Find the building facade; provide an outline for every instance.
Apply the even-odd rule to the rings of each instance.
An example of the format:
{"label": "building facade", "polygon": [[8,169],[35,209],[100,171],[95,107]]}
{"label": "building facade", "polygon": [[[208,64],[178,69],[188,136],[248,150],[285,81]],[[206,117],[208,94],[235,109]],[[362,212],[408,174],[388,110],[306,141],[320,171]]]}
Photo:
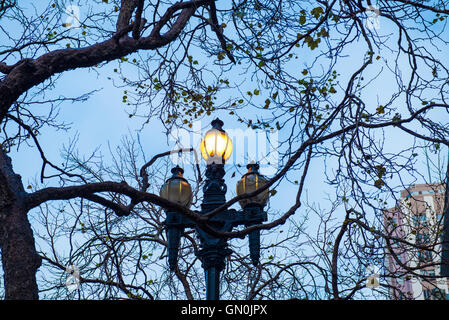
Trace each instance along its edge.
{"label": "building facade", "polygon": [[449,288],[447,278],[441,278],[440,271],[442,234],[444,201],[444,184],[415,184],[402,191],[396,207],[384,211],[384,223],[386,236],[386,257],[385,266],[391,299],[435,300],[440,299],[449,299]]}

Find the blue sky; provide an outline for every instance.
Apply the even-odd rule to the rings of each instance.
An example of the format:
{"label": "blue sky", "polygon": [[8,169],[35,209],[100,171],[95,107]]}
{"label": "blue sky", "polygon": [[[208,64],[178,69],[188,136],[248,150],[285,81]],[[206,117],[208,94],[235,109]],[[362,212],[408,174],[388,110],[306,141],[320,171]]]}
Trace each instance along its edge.
{"label": "blue sky", "polygon": [[[60,120],[73,123],[69,132],[56,132],[50,128],[42,130],[39,140],[49,159],[57,164],[61,162],[60,153],[63,145],[78,135],[77,148],[80,154],[89,154],[98,148],[107,161],[109,157],[109,143],[113,147],[120,145],[121,138],[129,134],[139,134],[147,159],[154,155],[171,149],[174,145],[168,143],[163,127],[158,119],[153,119],[140,131],[142,120],[138,118],[129,118],[128,113],[122,101],[123,89],[116,88],[108,78],[117,76],[113,70],[119,63],[115,61],[97,69],[99,73],[85,69],[69,71],[62,75],[50,95],[78,96],[95,89],[102,89],[92,94],[88,102],[78,103],[63,102],[60,109]],[[11,154],[15,171],[21,175],[25,186],[38,179],[42,163],[36,148],[23,146],[19,151],[13,150]],[[335,198],[334,190],[324,183],[324,165],[322,161],[313,162],[306,181],[306,193],[309,201],[325,207],[328,194]],[[371,87],[379,89],[365,92],[372,102],[368,109],[374,110],[388,95],[388,88],[394,88],[396,82],[389,76],[380,76]],[[350,73],[360,65],[360,57],[365,54],[367,48],[354,44],[351,55],[341,60],[337,68],[341,75],[343,87]],[[278,187],[278,192],[270,201],[272,210],[280,212],[287,210],[294,201],[292,185],[285,183]],[[393,152],[402,146],[410,145],[414,141],[395,128],[385,130],[386,138],[386,149]],[[203,132],[208,129],[211,120],[218,116],[225,121],[224,129],[247,129],[226,112],[219,112],[203,119],[201,125]],[[229,165],[226,180],[228,187],[228,200],[235,192],[235,185],[240,176],[238,171],[233,179],[230,175],[238,169]],[[419,154],[418,167],[421,172],[427,172],[424,154]],[[307,64],[307,56],[303,56],[296,66],[300,72]],[[247,81],[239,90],[243,92],[254,89],[252,81]],[[379,31],[388,34],[391,27],[383,21]],[[383,54],[380,63],[387,64],[394,57]],[[186,177],[192,177],[194,172],[186,170]],[[372,74],[376,74],[379,69],[373,65]],[[300,218],[305,212],[300,209],[297,214]],[[315,226],[312,219],[309,226],[313,230]],[[243,78],[239,70],[235,78]],[[285,136],[287,132],[279,132],[280,137]],[[410,181],[410,183],[423,183],[424,181]],[[395,205],[390,198],[389,206]],[[244,166],[239,173],[246,172]],[[250,111],[246,114],[254,113],[257,111]]]}
{"label": "blue sky", "polygon": [[[123,94],[123,89],[114,87],[109,77],[117,79],[113,69],[118,67],[118,61],[113,61],[98,69],[98,73],[91,70],[83,69],[70,71],[63,74],[50,94],[56,96],[62,95],[70,97],[78,96],[95,89],[101,89],[92,95],[88,101],[83,103],[63,103],[60,108],[60,119],[72,123],[71,129],[68,133],[56,132],[50,128],[41,131],[40,142],[47,155],[48,159],[57,163],[61,162],[60,154],[61,148],[77,135],[78,139],[77,148],[80,154],[89,154],[98,148],[106,160],[109,155],[109,144],[113,148],[120,144],[121,137],[131,134],[137,134],[143,121],[138,118],[129,118],[125,105],[121,102]],[[166,151],[172,148],[158,119],[152,119],[139,134],[147,158],[158,153]],[[26,185],[38,177],[42,163],[35,148],[22,147],[19,151],[12,152],[14,168],[21,175]],[[309,201],[321,203],[326,194],[332,194],[333,190],[323,182],[324,178],[323,173],[324,169],[322,161],[312,163],[310,172],[306,181],[306,189],[310,197]],[[351,55],[341,59],[336,69],[341,73],[342,85],[345,86],[349,74],[361,64],[360,58],[366,53],[366,45],[359,46],[356,42],[351,49]],[[373,87],[379,90],[365,92],[373,103],[368,108],[372,110],[388,96],[388,88],[394,88],[395,84],[390,75],[377,78]],[[273,209],[281,211],[288,209],[292,202],[291,184],[284,184],[279,187],[278,193],[272,200]],[[386,150],[396,151],[399,145],[409,145],[413,140],[395,128],[386,130]],[[225,122],[225,129],[247,129],[233,117],[229,116],[227,112],[219,112],[203,119],[201,125],[203,132],[209,128],[210,121],[216,117],[222,118]],[[238,172],[233,180],[229,177],[237,168],[228,167],[228,199],[234,194],[234,186],[239,176]],[[300,71],[308,65],[307,55],[303,55],[299,61],[295,61],[295,67]],[[253,90],[255,83],[251,81],[247,81],[238,89],[242,92]],[[380,33],[388,34],[391,27],[382,20]],[[384,54],[378,63],[387,64],[392,57]],[[236,81],[245,77],[241,70],[236,68]],[[368,69],[368,76],[371,68],[373,76],[380,70],[376,65]],[[122,64],[121,68],[128,72],[132,72],[132,68]],[[421,169],[425,171],[425,161],[421,158]],[[193,173],[186,170],[185,176],[190,177]],[[280,139],[288,132],[279,132]],[[257,111],[245,111],[247,116]],[[240,172],[245,173],[244,162]]]}

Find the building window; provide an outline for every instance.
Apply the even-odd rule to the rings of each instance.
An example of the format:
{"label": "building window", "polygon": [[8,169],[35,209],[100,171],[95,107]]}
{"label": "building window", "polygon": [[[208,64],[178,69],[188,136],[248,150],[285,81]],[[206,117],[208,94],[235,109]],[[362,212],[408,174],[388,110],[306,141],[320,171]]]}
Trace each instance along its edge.
{"label": "building window", "polygon": [[444,289],[436,288],[432,288],[434,289],[429,289],[423,290],[424,299],[427,300],[431,300],[429,299],[436,300],[446,300],[448,299],[448,295],[446,293]]}
{"label": "building window", "polygon": [[444,300],[446,299],[446,295],[445,290],[439,288],[435,288],[433,289],[432,290],[432,295],[435,300]]}
{"label": "building window", "polygon": [[398,299],[401,300],[406,300],[406,298],[404,294],[405,293],[399,292]]}
{"label": "building window", "polygon": [[419,250],[418,253],[418,260],[421,262],[427,262],[432,261],[432,252],[427,250]]}
{"label": "building window", "polygon": [[426,215],[425,214],[422,214],[418,215],[413,215],[413,218],[412,216],[414,226],[417,226],[421,224],[421,225],[426,223],[427,219]]}
{"label": "building window", "polygon": [[417,234],[416,243],[419,244],[423,244],[428,243],[430,239],[428,234],[419,233]]}
{"label": "building window", "polygon": [[394,229],[398,226],[397,221],[395,218],[391,217],[387,218],[388,222],[387,223],[389,228],[393,230]]}

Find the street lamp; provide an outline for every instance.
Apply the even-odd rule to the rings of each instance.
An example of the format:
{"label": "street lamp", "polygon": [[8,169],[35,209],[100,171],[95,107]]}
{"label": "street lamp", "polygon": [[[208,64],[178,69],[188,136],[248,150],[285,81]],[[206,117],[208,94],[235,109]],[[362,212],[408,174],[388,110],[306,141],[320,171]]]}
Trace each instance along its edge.
{"label": "street lamp", "polygon": [[203,158],[207,164],[216,163],[224,163],[230,156],[232,152],[232,141],[227,134],[222,128],[223,122],[217,118],[211,123],[212,129],[208,130],[205,135],[201,142],[200,146],[201,154]]}
{"label": "street lamp", "polygon": [[[200,241],[200,249],[196,253],[205,271],[206,285],[206,300],[219,300],[219,284],[220,272],[224,269],[226,257],[233,253],[228,247],[227,238],[214,236],[201,229],[195,222],[178,212],[167,210],[165,224],[167,229],[168,245],[168,261],[170,270],[176,270],[180,238],[185,228],[195,228]],[[226,161],[232,153],[232,141],[222,127],[224,123],[218,118],[211,122],[213,128],[207,131],[201,142],[201,154],[207,165],[206,170],[206,179],[203,189],[203,200],[198,214],[205,215],[224,204],[226,200],[225,196],[227,188],[223,178],[225,174],[224,166]],[[269,192],[266,188],[255,196],[239,200],[242,210],[228,209],[221,211],[209,219],[208,224],[217,231],[230,232],[236,226],[243,225],[247,227],[267,221],[267,215],[263,208],[267,204]],[[172,171],[173,175],[162,187],[160,193],[161,197],[187,207],[191,204],[192,194],[191,187],[182,176],[183,170],[176,166]],[[253,192],[267,184],[268,180],[258,172],[259,164],[251,163],[247,165],[248,171],[237,184],[237,196]],[[254,230],[249,235],[249,242],[250,256],[254,265],[258,265],[260,256],[260,230]]]}
{"label": "street lamp", "polygon": [[[249,193],[253,192],[262,187],[266,185],[268,181],[265,177],[258,172],[259,168],[258,164],[253,162],[247,165],[248,172],[242,176],[241,180],[237,183],[236,190],[238,196],[245,193]],[[256,196],[240,200],[239,202],[242,208],[244,208],[247,206],[259,206],[263,208],[266,204],[268,200],[269,194],[268,188],[260,192]]]}
{"label": "street lamp", "polygon": [[[248,172],[242,176],[241,180],[237,184],[236,189],[237,195],[240,195],[253,192],[267,184],[268,180],[258,172],[259,165],[255,163],[251,163],[247,165]],[[253,197],[243,199],[239,201],[242,208],[250,220],[252,216],[257,217],[259,216],[267,202],[269,197],[269,192],[267,188]],[[250,257],[254,265],[257,265],[260,257],[260,230],[255,230],[249,233],[249,237]],[[246,225],[247,227],[260,222],[258,221],[249,221]]]}
{"label": "street lamp", "polygon": [[192,190],[190,185],[187,180],[183,176],[184,170],[178,166],[171,170],[173,176],[166,181],[162,187],[160,191],[160,196],[172,202],[179,204],[188,208],[190,207],[192,200]]}
{"label": "street lamp", "polygon": [[[190,207],[192,200],[192,190],[190,185],[187,180],[183,176],[184,170],[178,166],[171,170],[173,176],[167,180],[161,188],[160,192],[160,196],[172,202],[179,204],[188,208]],[[167,211],[166,216],[166,222],[167,226],[171,226],[168,233],[168,238],[169,266],[170,270],[175,270],[176,266],[181,235],[184,229],[184,227],[181,221],[182,216],[178,213],[173,211]]]}

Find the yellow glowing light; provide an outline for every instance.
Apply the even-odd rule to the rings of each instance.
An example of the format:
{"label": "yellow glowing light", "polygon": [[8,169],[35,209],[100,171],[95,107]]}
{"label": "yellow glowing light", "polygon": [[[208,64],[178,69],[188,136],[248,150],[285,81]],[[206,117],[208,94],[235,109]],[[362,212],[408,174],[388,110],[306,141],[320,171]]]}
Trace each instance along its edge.
{"label": "yellow glowing light", "polygon": [[182,177],[183,170],[179,168],[172,169],[173,176],[169,179],[167,181],[162,187],[160,191],[160,196],[165,199],[179,204],[185,206],[189,208],[192,202],[192,189],[189,183]]}
{"label": "yellow glowing light", "polygon": [[223,162],[227,160],[231,156],[233,147],[232,141],[228,135],[222,130],[214,128],[206,132],[206,134],[201,142],[200,150],[201,148],[201,154],[203,158],[206,162],[210,163],[214,162],[218,164]]}
{"label": "yellow glowing light", "polygon": [[[253,165],[249,164],[248,167],[248,171],[236,185],[236,189],[237,195],[241,195],[247,193],[251,193],[264,186],[268,183],[268,179],[264,176],[259,174],[258,169],[258,165]],[[270,190],[266,189],[257,195],[253,197],[245,199],[239,200],[240,204],[243,208],[250,204],[256,204],[261,206],[265,206],[268,200]]]}

